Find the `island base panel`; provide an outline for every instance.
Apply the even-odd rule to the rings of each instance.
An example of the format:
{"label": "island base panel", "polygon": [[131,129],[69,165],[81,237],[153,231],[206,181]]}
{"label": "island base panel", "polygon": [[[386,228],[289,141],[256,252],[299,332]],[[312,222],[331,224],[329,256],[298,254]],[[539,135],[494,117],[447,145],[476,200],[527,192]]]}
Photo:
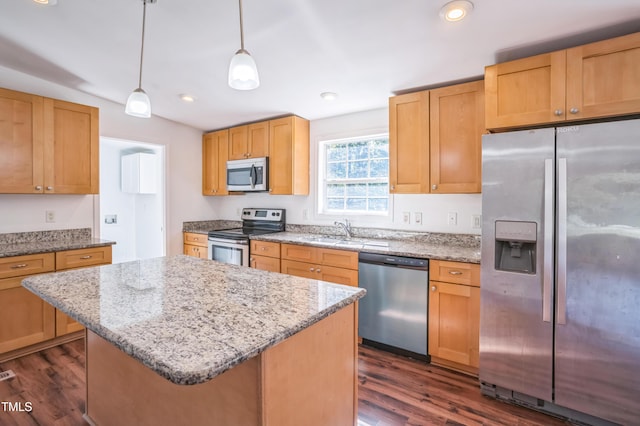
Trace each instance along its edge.
{"label": "island base panel", "polygon": [[357,347],[355,343],[357,330],[355,304],[343,309],[207,382],[191,386],[177,385],[167,380],[87,329],[86,347],[87,399],[85,419],[91,424],[99,426],[117,424],[156,425],[160,424],[294,426],[292,425],[324,426],[328,424],[354,425],[357,417]]}

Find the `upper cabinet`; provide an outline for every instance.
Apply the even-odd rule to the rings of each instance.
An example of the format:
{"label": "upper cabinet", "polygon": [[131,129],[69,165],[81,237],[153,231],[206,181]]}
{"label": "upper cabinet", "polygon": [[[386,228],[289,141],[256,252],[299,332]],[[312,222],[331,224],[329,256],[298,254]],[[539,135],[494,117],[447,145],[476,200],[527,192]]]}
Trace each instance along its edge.
{"label": "upper cabinet", "polygon": [[485,67],[486,106],[486,125],[488,129],[510,128],[640,113],[640,33],[624,36],[573,48]]}
{"label": "upper cabinet", "polygon": [[0,193],[47,193],[70,194],[95,194],[99,192],[98,108],[32,95],[0,88]]}
{"label": "upper cabinet", "polygon": [[389,185],[390,193],[429,193],[429,95],[428,90],[391,97],[389,101]]}
{"label": "upper cabinet", "polygon": [[431,193],[481,193],[481,136],[485,133],[484,118],[484,81],[476,81],[430,90],[430,151]]}
{"label": "upper cabinet", "polygon": [[256,158],[269,156],[269,122],[265,121],[247,125],[239,126],[229,129],[229,150],[228,154],[229,160],[243,159],[248,158]]}
{"label": "upper cabinet", "polygon": [[484,132],[484,87],[482,81],[466,83],[392,97],[389,102],[390,156],[389,165],[390,193],[478,193],[481,188],[481,137]]}
{"label": "upper cabinet", "polygon": [[290,116],[269,121],[269,193],[275,195],[309,195],[309,121],[296,116]]}
{"label": "upper cabinet", "polygon": [[226,184],[226,162],[228,158],[229,136],[229,130],[226,129],[209,133],[203,135],[202,148],[202,191],[203,195],[228,195]]}

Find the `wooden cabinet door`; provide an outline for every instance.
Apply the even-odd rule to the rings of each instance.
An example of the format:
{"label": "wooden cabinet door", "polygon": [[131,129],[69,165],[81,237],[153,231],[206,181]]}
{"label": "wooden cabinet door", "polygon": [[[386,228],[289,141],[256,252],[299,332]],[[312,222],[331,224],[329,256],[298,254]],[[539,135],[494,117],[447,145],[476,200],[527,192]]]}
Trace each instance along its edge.
{"label": "wooden cabinet door", "polygon": [[55,332],[56,336],[60,336],[64,335],[85,329],[81,324],[73,319],[62,312],[56,309],[55,314]]}
{"label": "wooden cabinet door", "polygon": [[490,129],[514,127],[563,121],[566,117],[565,111],[566,73],[566,51],[559,51],[485,67],[486,127]]}
{"label": "wooden cabinet door", "polygon": [[427,91],[420,92],[391,97],[389,102],[389,175],[390,193],[429,193],[429,100]]}
{"label": "wooden cabinet door", "polygon": [[247,158],[253,158],[266,157],[270,155],[269,146],[269,122],[267,121],[251,124],[247,126],[247,150],[246,154]]}
{"label": "wooden cabinet door", "polygon": [[228,142],[228,159],[231,160],[243,159],[246,158],[247,151],[248,135],[248,126],[238,126],[229,129]]}
{"label": "wooden cabinet door", "polygon": [[0,88],[0,154],[0,193],[43,193],[44,172],[43,156],[44,151],[43,138],[43,97]]}
{"label": "wooden cabinet door", "polygon": [[484,85],[483,81],[472,82],[430,90],[430,149],[431,193],[481,193],[481,136],[485,132],[484,121]]}
{"label": "wooden cabinet door", "polygon": [[98,108],[52,99],[44,98],[44,193],[84,194],[97,194],[99,190],[99,149]]}
{"label": "wooden cabinet door", "polygon": [[318,265],[310,263],[287,260],[282,259],[280,263],[281,272],[290,275],[307,278],[318,279],[316,270],[318,267]]}
{"label": "wooden cabinet door", "polygon": [[318,263],[324,265],[357,270],[358,268],[358,253],[354,251],[343,250],[322,248],[317,248],[317,253],[316,258]]}
{"label": "wooden cabinet door", "polygon": [[220,130],[222,131],[213,132],[203,135],[202,148],[202,191],[203,195],[227,195],[228,193],[226,186],[226,164],[228,157],[228,152],[229,144],[228,140],[229,130]]}
{"label": "wooden cabinet door", "polygon": [[21,286],[21,282],[24,276],[11,278],[0,279],[0,354],[51,339],[55,337],[55,309],[50,305],[37,296]]}
{"label": "wooden cabinet door", "polygon": [[278,258],[262,256],[254,255],[250,255],[250,267],[257,269],[274,272],[280,272],[280,259]]}
{"label": "wooden cabinet door", "polygon": [[292,116],[269,121],[269,192],[273,195],[309,195],[309,122],[299,117]]}
{"label": "wooden cabinet door", "polygon": [[591,118],[629,114],[636,114],[640,112],[640,32],[634,34],[572,48],[567,50],[567,119]]}
{"label": "wooden cabinet door", "polygon": [[477,368],[479,357],[479,337],[480,291],[478,287],[447,283],[436,281],[430,281],[429,312],[429,352],[431,356],[462,365]]}

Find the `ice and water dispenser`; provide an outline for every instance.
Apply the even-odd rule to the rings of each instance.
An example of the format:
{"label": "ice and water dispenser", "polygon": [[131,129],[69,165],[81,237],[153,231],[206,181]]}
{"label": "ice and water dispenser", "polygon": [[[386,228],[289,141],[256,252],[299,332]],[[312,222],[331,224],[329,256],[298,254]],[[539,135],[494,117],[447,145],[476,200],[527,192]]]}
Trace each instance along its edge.
{"label": "ice and water dispenser", "polygon": [[513,221],[495,221],[495,269],[503,271],[532,274],[536,274],[536,255],[537,233],[537,225],[535,222]]}

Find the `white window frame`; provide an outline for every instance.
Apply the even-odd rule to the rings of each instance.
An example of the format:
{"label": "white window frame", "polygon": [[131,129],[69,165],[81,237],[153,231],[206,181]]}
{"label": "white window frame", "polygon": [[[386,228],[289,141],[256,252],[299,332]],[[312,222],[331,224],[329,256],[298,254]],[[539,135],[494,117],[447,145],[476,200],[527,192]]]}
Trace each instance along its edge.
{"label": "white window frame", "polygon": [[[316,199],[317,207],[317,214],[321,216],[334,217],[356,216],[360,217],[383,218],[389,218],[393,212],[392,198],[390,193],[386,193],[388,198],[387,211],[381,212],[368,211],[328,210],[326,204],[326,187],[328,182],[326,176],[326,145],[338,143],[346,143],[371,139],[382,138],[390,139],[387,132],[374,132],[356,136],[344,137],[340,138],[322,139],[318,140],[318,148],[317,175],[318,179],[317,186],[317,195]],[[351,183],[368,183],[377,181],[382,182],[389,183],[389,176],[385,178],[379,179],[374,178],[354,179],[344,179]]]}

